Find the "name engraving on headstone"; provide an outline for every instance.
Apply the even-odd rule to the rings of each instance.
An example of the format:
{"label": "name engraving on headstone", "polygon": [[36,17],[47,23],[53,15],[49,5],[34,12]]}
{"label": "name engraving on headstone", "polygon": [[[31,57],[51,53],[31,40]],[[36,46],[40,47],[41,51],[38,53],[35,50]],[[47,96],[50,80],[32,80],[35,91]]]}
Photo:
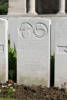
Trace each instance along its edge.
{"label": "name engraving on headstone", "polygon": [[0,51],[1,53],[4,52],[4,45],[2,44],[0,44]]}
{"label": "name engraving on headstone", "polygon": [[57,53],[63,54],[67,54],[67,46],[63,46],[59,45],[57,47]]}

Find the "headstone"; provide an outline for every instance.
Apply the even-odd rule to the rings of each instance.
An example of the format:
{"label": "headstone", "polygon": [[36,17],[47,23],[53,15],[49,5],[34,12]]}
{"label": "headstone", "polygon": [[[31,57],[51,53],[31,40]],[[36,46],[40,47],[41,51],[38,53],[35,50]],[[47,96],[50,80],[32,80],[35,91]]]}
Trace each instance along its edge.
{"label": "headstone", "polygon": [[56,20],[55,27],[54,32],[55,30],[55,86],[59,86],[60,87],[64,86],[65,83],[67,83],[67,76],[66,78],[67,74],[67,18],[65,17],[63,18],[59,18]]}
{"label": "headstone", "polygon": [[0,17],[0,81],[5,82],[8,80],[8,42],[7,33],[7,29],[8,25],[6,20],[5,19],[1,19]]}
{"label": "headstone", "polygon": [[[21,17],[17,18],[13,17],[15,18],[9,18],[9,32],[10,32],[15,36],[11,36],[14,37],[15,41],[16,41],[15,44],[17,48],[17,80],[18,84],[32,85],[36,85],[49,86],[50,84],[50,24],[51,24],[50,20],[44,19],[46,18],[42,18],[36,17],[37,18],[31,17],[25,17],[27,18]],[[16,39],[17,37],[17,41]],[[14,33],[16,34],[13,34]]]}

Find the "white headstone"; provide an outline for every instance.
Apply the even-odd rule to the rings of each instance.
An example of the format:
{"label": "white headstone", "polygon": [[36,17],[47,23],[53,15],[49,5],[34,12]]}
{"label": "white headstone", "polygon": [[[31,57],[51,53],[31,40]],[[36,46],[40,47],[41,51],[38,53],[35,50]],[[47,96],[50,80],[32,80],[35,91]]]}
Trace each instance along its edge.
{"label": "white headstone", "polygon": [[6,20],[5,19],[1,19],[0,17],[0,81],[5,82],[8,80],[8,42],[7,33],[7,29],[8,25]]}
{"label": "white headstone", "polygon": [[[20,84],[32,85],[36,85],[49,86],[50,84],[50,24],[51,24],[50,20],[44,19],[46,18],[42,18],[36,17],[37,18],[29,17],[24,18],[22,17],[12,17],[10,18],[9,19],[9,32],[11,32],[13,36],[15,41],[14,41],[17,48],[17,82]],[[16,34],[13,34],[14,33]]]}
{"label": "white headstone", "polygon": [[60,86],[64,85],[64,83],[67,83],[67,76],[66,78],[67,74],[67,18],[63,17],[65,18],[57,18],[55,25],[55,30],[54,28],[55,34],[55,86],[57,86],[62,87]]}

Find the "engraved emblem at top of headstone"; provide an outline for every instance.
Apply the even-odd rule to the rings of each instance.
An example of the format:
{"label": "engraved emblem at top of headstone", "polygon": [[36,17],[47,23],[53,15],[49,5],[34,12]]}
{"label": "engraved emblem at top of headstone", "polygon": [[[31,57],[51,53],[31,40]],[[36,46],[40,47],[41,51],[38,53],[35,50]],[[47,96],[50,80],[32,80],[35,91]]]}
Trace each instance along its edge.
{"label": "engraved emblem at top of headstone", "polygon": [[47,35],[48,30],[46,24],[40,23],[40,22],[36,24],[35,28],[35,32],[34,33],[37,38],[41,38]]}
{"label": "engraved emblem at top of headstone", "polygon": [[30,23],[26,22],[25,22],[23,23],[22,23],[19,30],[20,34],[20,36],[24,38],[28,38],[33,31],[33,27]]}

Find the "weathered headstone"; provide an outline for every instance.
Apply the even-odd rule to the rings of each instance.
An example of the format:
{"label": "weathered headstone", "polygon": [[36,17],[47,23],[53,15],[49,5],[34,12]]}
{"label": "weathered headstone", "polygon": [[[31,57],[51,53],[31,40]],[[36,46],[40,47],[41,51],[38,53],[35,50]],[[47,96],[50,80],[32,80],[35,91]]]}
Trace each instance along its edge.
{"label": "weathered headstone", "polygon": [[0,81],[5,82],[8,80],[8,44],[7,31],[8,25],[6,20],[5,19],[1,19],[0,17]]}
{"label": "weathered headstone", "polygon": [[10,18],[9,19],[9,32],[10,32],[14,35],[11,37],[14,37],[15,41],[14,41],[17,48],[17,81],[19,84],[23,84],[21,83],[28,85],[36,85],[49,86],[50,84],[50,24],[51,24],[50,20],[44,19],[46,18],[32,17],[25,17],[27,18],[21,17],[12,17]]}
{"label": "weathered headstone", "polygon": [[65,83],[67,83],[67,18],[65,17],[63,18],[57,18],[54,28],[55,27],[54,29],[55,33],[55,86],[59,86],[60,87],[64,86]]}

